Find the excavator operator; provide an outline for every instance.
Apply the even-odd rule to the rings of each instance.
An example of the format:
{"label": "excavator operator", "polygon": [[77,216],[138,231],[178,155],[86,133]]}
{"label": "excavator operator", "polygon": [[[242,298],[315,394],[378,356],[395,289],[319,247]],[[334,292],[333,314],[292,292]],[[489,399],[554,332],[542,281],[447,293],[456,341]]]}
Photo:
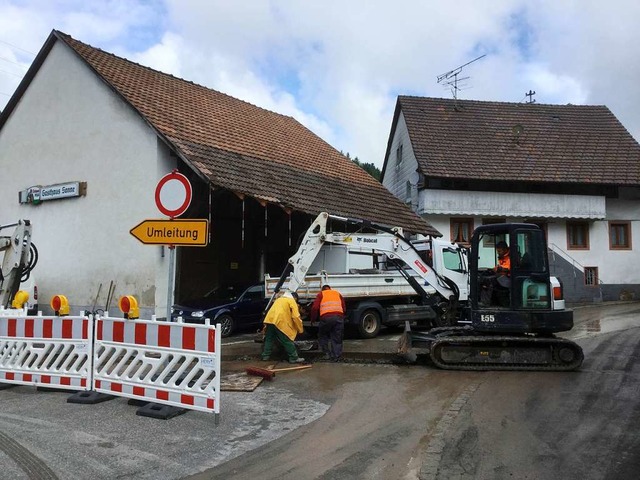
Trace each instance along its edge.
{"label": "excavator operator", "polygon": [[508,295],[504,295],[510,287],[510,251],[508,245],[503,241],[496,242],[496,251],[498,255],[497,263],[493,268],[493,273],[489,270],[488,272],[492,274],[484,276],[482,283],[482,288],[480,294],[480,302],[486,305],[496,304],[503,306],[508,306]]}
{"label": "excavator operator", "polygon": [[494,267],[495,273],[510,276],[510,250],[505,241],[499,241],[496,245],[496,250],[498,254],[498,264]]}

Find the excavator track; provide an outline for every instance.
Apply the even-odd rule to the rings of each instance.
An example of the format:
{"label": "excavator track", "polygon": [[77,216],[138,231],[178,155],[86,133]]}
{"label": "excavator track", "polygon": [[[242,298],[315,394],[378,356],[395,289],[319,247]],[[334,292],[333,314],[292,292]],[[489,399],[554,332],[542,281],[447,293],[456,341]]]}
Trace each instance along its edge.
{"label": "excavator track", "polygon": [[512,336],[502,336],[480,335],[454,336],[436,336],[430,346],[430,358],[436,366],[443,369],[458,370],[487,371],[492,370],[572,371],[580,367],[584,358],[583,352],[580,346],[570,340],[554,337]]}

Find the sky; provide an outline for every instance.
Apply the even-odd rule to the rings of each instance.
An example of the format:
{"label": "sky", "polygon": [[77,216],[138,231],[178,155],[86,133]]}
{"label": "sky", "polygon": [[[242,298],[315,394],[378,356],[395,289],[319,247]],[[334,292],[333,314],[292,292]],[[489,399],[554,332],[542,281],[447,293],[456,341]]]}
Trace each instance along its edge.
{"label": "sky", "polygon": [[439,0],[0,0],[0,110],[4,107],[51,31],[57,29],[93,46],[178,77],[215,89],[263,108],[293,117],[337,149],[381,169],[398,95],[452,98],[452,87],[436,81],[439,76],[484,55],[460,70],[458,98],[483,101],[526,102],[529,90],[537,103],[554,104],[606,105],[636,139],[640,141],[640,59],[636,53],[640,40],[640,3],[636,0],[458,0],[454,2]]}

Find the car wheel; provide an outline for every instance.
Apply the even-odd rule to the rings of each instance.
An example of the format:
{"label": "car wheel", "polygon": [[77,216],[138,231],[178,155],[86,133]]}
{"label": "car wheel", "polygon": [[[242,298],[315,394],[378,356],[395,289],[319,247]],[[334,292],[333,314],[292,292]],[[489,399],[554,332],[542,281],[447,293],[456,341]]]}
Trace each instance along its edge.
{"label": "car wheel", "polygon": [[377,310],[372,309],[368,309],[361,314],[357,324],[358,332],[361,338],[372,338],[376,337],[379,333],[381,329],[381,320],[380,315]]}
{"label": "car wheel", "polygon": [[221,327],[221,337],[227,337],[233,333],[234,327],[234,322],[231,316],[227,314],[223,314],[216,318],[215,323],[220,323]]}

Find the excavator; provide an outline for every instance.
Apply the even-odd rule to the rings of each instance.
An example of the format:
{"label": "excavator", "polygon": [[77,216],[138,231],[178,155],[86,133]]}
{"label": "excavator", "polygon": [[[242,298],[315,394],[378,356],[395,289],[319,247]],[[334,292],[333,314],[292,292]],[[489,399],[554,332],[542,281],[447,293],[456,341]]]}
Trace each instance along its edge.
{"label": "excavator", "polygon": [[[345,246],[349,253],[385,256],[388,263],[395,263],[406,280],[414,289],[421,304],[428,307],[429,314],[417,325],[427,325],[427,330],[412,330],[409,321],[399,342],[399,353],[409,358],[413,348],[427,352],[432,362],[439,368],[462,370],[534,370],[567,371],[579,368],[584,358],[583,351],[575,342],[554,335],[573,329],[573,312],[565,308],[561,282],[550,275],[545,233],[535,224],[517,223],[492,224],[480,226],[473,232],[468,250],[458,246],[469,260],[465,286],[445,276],[445,269],[433,261],[436,257],[427,255],[406,238],[401,228],[392,228],[363,220],[337,216],[322,212],[306,232],[296,253],[291,257],[274,290],[278,292],[286,282],[286,289],[294,292],[305,284],[305,275],[325,244]],[[358,233],[327,232],[327,223],[330,219],[359,227]],[[498,268],[498,247],[506,244],[510,268],[505,272]],[[374,233],[362,233],[366,229]]]}
{"label": "excavator", "polygon": [[0,236],[0,253],[3,253],[0,271],[0,308],[6,308],[21,309],[23,305],[28,299],[28,294],[19,290],[20,284],[28,279],[38,260],[38,254],[36,246],[31,242],[31,222],[27,220],[20,220],[15,224],[0,225],[0,234],[3,229],[15,228],[11,236]]}

